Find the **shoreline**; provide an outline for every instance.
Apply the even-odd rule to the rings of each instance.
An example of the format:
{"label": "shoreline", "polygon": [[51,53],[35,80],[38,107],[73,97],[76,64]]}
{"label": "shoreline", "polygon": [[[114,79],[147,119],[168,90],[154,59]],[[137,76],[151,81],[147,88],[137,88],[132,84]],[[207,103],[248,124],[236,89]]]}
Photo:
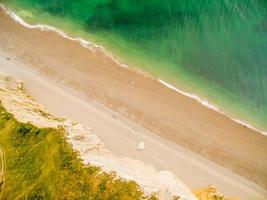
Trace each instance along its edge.
{"label": "shoreline", "polygon": [[204,98],[192,93],[189,93],[185,91],[183,91],[168,83],[160,79],[157,79],[148,73],[138,69],[131,67],[126,64],[122,63],[117,59],[109,52],[103,47],[96,44],[90,41],[88,41],[78,37],[72,37],[63,31],[58,29],[55,27],[49,25],[41,24],[32,25],[28,23],[15,13],[1,4],[0,3],[0,8],[4,10],[14,21],[28,28],[33,29],[38,29],[42,31],[51,31],[56,33],[63,37],[72,41],[78,42],[81,46],[91,51],[95,51],[94,48],[100,49],[105,55],[111,59],[120,66],[137,72],[144,76],[149,76],[149,77],[159,81],[162,84],[168,88],[169,88],[183,95],[193,99],[197,101],[204,106],[217,112],[224,115],[235,122],[245,126],[266,136],[267,136],[267,131],[265,130],[261,130],[257,128],[253,125],[247,122],[237,118],[233,116],[229,113],[224,112],[216,105],[210,102]]}
{"label": "shoreline", "polygon": [[[162,138],[148,130],[142,130],[137,124],[133,124],[125,119],[118,116],[114,117],[114,112],[105,108],[100,105],[95,105],[94,102],[89,102],[78,92],[66,87],[39,73],[12,58],[9,62],[6,59],[6,55],[1,52],[0,61],[0,68],[1,72],[7,73],[23,81],[27,93],[31,95],[37,102],[43,105],[58,116],[64,116],[71,120],[82,122],[83,124],[91,127],[90,132],[98,136],[106,147],[114,150],[114,146],[110,145],[110,142],[113,141],[115,146],[122,146],[121,148],[127,147],[123,153],[119,147],[113,152],[121,157],[140,160],[156,168],[156,170],[163,171],[167,170],[173,173],[185,184],[194,190],[201,187],[212,185],[225,195],[231,197],[237,197],[243,199],[265,200],[265,196],[267,196],[267,191],[261,188],[253,182],[241,177],[218,165],[184,148]],[[101,130],[92,123],[92,117],[98,121],[102,121],[105,126],[111,125],[104,119],[108,117],[108,121],[118,120],[121,125],[129,127],[128,131],[117,131],[116,126],[112,125],[112,132],[118,134],[118,138],[113,135],[114,138],[107,138],[107,134],[101,135]],[[75,104],[81,104],[81,108],[74,109],[69,112],[65,113],[63,108],[67,108]],[[138,141],[145,141],[146,148],[141,151],[137,149]],[[47,103],[46,95],[48,92],[54,97],[52,101]],[[95,116],[94,106],[102,114]],[[56,97],[64,96],[65,101],[61,102],[60,98]],[[58,109],[56,108],[63,104],[65,106]],[[130,137],[127,141],[122,137]],[[118,140],[123,141],[122,143],[117,143]],[[155,151],[160,148],[160,152]],[[137,131],[132,133],[133,129]],[[150,144],[147,139],[151,140]],[[154,149],[151,144],[155,145]],[[91,106],[88,110],[87,106]],[[83,116],[86,112],[86,117]],[[133,142],[129,143],[130,139]],[[162,155],[155,154],[155,152]]]}
{"label": "shoreline", "polygon": [[[84,48],[77,42],[67,40],[61,36],[54,32],[46,32],[34,29],[30,30],[16,23],[4,14],[2,14],[0,21],[6,29],[0,31],[1,48],[3,52],[7,54],[36,71],[56,81],[84,94],[87,98],[104,105],[132,121],[166,139],[180,145],[225,167],[229,168],[234,172],[252,180],[265,188],[266,166],[266,136],[245,127],[229,119],[229,118],[202,105],[198,102],[166,87],[157,80],[141,75],[134,70],[125,69],[109,58],[102,54],[104,52],[91,52]],[[49,102],[51,99],[45,99]]]}
{"label": "shoreline", "polygon": [[166,86],[167,87],[183,95],[193,99],[197,101],[202,105],[208,107],[208,108],[213,110],[223,115],[224,115],[235,122],[242,125],[246,126],[246,127],[258,132],[266,136],[267,136],[267,131],[260,130],[256,128],[252,125],[247,122],[244,121],[239,119],[235,118],[232,116],[220,110],[221,109],[214,104],[212,104],[206,100],[194,94],[189,93],[182,91],[174,86],[160,79],[159,78],[159,82]]}

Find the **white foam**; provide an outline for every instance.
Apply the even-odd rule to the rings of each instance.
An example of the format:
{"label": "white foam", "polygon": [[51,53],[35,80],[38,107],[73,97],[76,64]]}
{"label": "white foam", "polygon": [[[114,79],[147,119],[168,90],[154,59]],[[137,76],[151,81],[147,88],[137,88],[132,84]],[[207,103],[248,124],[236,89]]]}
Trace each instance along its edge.
{"label": "white foam", "polygon": [[206,100],[194,94],[188,93],[181,90],[168,83],[164,82],[163,80],[159,79],[158,81],[165,86],[183,95],[193,99],[197,101],[201,104],[211,109],[216,111],[225,116],[226,116],[232,120],[246,127],[261,133],[267,136],[267,132],[265,131],[260,130],[254,127],[248,123],[241,120],[235,118],[230,115],[225,113],[219,109],[216,105],[212,104]]}
{"label": "white foam", "polygon": [[[105,55],[111,59],[116,63],[121,66],[130,69],[134,69],[127,65],[122,63],[115,58],[114,57],[111,53],[111,52],[106,51],[105,48],[96,44],[77,37],[72,37],[68,36],[65,32],[58,29],[54,27],[42,24],[31,25],[25,21],[20,17],[10,10],[5,7],[4,5],[0,4],[0,7],[16,22],[28,28],[33,29],[39,29],[43,31],[52,31],[57,33],[63,37],[65,38],[73,41],[77,41],[80,45],[92,51],[95,51],[94,48],[97,48],[101,50]],[[262,133],[262,134],[267,136],[267,131],[260,130],[256,128],[248,123],[241,120],[235,118],[221,111],[218,107],[204,99],[194,94],[188,93],[178,89],[170,84],[165,82],[164,81],[159,79],[158,81],[165,86],[181,94],[196,100],[203,105],[222,114],[226,116],[232,120],[249,128],[258,132]],[[138,70],[134,70],[145,75],[147,75],[147,73]]]}
{"label": "white foam", "polygon": [[33,29],[39,29],[43,31],[53,31],[57,33],[63,37],[73,41],[75,41],[79,42],[82,46],[86,48],[90,48],[91,50],[92,43],[89,42],[80,38],[72,37],[69,36],[64,32],[54,27],[53,27],[46,25],[40,24],[32,25],[23,20],[23,19],[10,10],[6,8],[2,5],[0,3],[0,7],[16,22],[28,28]]}
{"label": "white foam", "polygon": [[129,68],[129,66],[120,62],[116,59],[114,57],[110,52],[106,51],[103,47],[96,44],[83,39],[82,38],[74,37],[69,36],[68,34],[63,31],[51,26],[43,24],[37,24],[33,25],[28,23],[25,21],[19,16],[13,12],[9,9],[4,6],[5,5],[0,4],[0,7],[16,22],[28,28],[33,29],[38,29],[42,31],[50,31],[55,32],[61,36],[67,39],[78,42],[83,47],[95,52],[95,48],[97,48],[102,52],[108,57],[114,61],[114,62],[123,67]]}

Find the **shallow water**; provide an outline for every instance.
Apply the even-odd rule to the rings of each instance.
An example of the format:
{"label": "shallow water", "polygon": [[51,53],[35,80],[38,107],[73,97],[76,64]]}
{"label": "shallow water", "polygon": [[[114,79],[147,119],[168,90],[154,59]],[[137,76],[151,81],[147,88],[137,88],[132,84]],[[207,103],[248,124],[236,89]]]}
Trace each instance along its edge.
{"label": "shallow water", "polygon": [[225,111],[266,130],[267,126],[267,1],[263,0],[167,0],[71,0],[67,1],[61,0],[1,0],[18,11],[22,10],[30,10],[35,16],[35,21],[44,21],[56,26],[68,27],[73,34],[77,34],[86,32],[96,41],[102,44],[108,49],[127,63],[145,70],[162,79],[186,90],[191,90],[213,102]]}

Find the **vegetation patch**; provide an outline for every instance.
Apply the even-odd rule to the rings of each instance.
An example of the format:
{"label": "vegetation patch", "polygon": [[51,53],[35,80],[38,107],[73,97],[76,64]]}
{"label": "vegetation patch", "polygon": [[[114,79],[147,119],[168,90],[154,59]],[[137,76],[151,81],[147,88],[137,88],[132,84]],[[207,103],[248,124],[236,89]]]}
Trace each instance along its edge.
{"label": "vegetation patch", "polygon": [[[124,181],[118,178],[113,174],[104,173],[100,168],[93,166],[85,166],[78,157],[76,152],[72,148],[69,143],[66,142],[64,130],[58,130],[50,128],[42,129],[36,127],[28,123],[20,123],[0,105],[0,142],[5,154],[5,178],[1,192],[2,199],[65,199],[95,199],[107,199],[111,200],[116,199],[145,199],[144,195],[136,183],[132,181]],[[155,199],[155,197],[150,197],[150,199]]]}
{"label": "vegetation patch", "polygon": [[194,192],[196,196],[199,200],[240,200],[240,199],[236,197],[228,198],[226,197],[218,191],[215,187],[211,186],[209,186],[198,190]]}

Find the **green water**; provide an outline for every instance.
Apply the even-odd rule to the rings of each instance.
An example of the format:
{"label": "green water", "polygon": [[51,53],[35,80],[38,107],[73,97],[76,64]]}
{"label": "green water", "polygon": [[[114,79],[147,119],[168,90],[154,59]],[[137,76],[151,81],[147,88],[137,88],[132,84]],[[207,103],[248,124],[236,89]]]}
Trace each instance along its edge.
{"label": "green water", "polygon": [[72,33],[101,44],[124,62],[133,66],[138,67],[176,86],[204,97],[218,106],[226,112],[251,123],[260,128],[267,130],[267,0],[261,0],[67,0],[0,0],[18,11],[22,9],[31,11],[34,15],[34,22],[41,21],[65,29]]}

